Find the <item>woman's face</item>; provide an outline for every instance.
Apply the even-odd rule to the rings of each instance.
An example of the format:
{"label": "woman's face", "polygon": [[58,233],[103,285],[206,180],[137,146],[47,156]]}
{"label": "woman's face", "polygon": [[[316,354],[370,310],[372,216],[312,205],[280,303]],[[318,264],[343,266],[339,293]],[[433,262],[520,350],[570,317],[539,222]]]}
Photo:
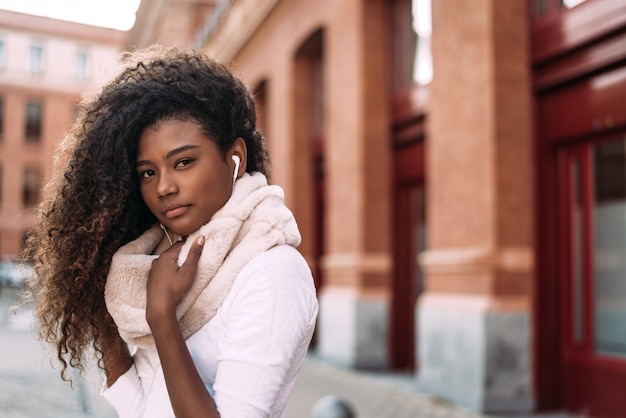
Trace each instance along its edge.
{"label": "woman's face", "polygon": [[167,227],[169,231],[181,236],[186,236],[192,233],[208,222],[211,218],[228,200],[232,192],[232,187],[234,164],[230,156],[235,154],[239,155],[238,146],[234,146],[225,159],[214,142],[203,134],[199,125],[192,121],[167,119],[146,128],[139,138],[136,168],[139,178],[141,195],[147,206],[160,222]]}

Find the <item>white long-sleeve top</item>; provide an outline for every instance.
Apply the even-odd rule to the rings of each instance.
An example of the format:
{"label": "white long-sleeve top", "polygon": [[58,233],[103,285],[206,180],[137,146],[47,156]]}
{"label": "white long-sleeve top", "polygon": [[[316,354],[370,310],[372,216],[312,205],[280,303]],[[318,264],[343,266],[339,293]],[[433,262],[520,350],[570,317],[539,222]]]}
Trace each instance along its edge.
{"label": "white long-sleeve top", "polygon": [[[204,383],[213,397],[221,418],[268,417],[283,417],[287,401],[307,352],[313,333],[318,310],[315,288],[309,267],[298,251],[291,246],[283,245],[273,248],[251,260],[238,275],[231,290],[214,317],[186,341],[193,360]],[[102,395],[114,408],[121,418],[151,418],[174,417],[157,351],[154,347],[149,349],[135,349],[133,366],[111,386],[102,390]]]}

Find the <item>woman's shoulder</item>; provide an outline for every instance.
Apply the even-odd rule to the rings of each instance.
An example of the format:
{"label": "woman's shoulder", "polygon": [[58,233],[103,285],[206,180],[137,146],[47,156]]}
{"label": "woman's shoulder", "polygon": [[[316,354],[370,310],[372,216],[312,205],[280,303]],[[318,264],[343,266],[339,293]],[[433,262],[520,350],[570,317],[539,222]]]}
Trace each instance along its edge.
{"label": "woman's shoulder", "polygon": [[300,292],[315,297],[316,292],[311,271],[305,259],[297,249],[288,245],[278,245],[256,256],[245,265],[239,274],[233,287],[235,293],[242,292],[246,293],[263,289],[268,290],[287,289],[294,292]]}
{"label": "woman's shoulder", "polygon": [[306,261],[300,252],[295,248],[289,245],[278,245],[256,256],[245,265],[240,274],[240,276],[252,275],[258,277],[259,275],[275,277],[277,280],[284,279],[301,281],[307,284],[313,284],[311,271]]}
{"label": "woman's shoulder", "polygon": [[275,246],[256,256],[250,261],[246,267],[250,266],[255,267],[269,263],[270,264],[275,264],[280,261],[280,265],[291,267],[305,266],[308,270],[308,266],[303,256],[297,249],[290,245],[283,244]]}
{"label": "woman's shoulder", "polygon": [[318,305],[314,281],[308,264],[298,250],[288,245],[279,245],[256,256],[246,264],[237,277],[232,288],[220,309],[220,317],[225,318],[253,316],[259,316],[265,310],[274,312],[278,306],[282,312],[288,312],[292,320],[299,318],[303,321],[302,326],[306,327],[310,326],[317,314]]}

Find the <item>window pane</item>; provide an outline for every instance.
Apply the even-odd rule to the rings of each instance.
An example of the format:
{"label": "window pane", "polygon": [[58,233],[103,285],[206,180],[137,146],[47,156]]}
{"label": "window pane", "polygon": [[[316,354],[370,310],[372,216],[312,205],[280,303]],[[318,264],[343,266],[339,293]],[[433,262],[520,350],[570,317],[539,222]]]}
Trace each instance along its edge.
{"label": "window pane", "polygon": [[549,10],[549,4],[548,0],[534,0],[533,2],[533,6],[532,10],[534,16],[543,16],[547,14]]}
{"label": "window pane", "polygon": [[417,43],[412,79],[419,84],[428,84],[432,79],[432,64],[431,41],[431,0],[412,0],[412,10],[413,26],[414,30],[417,35]]}
{"label": "window pane", "polygon": [[78,52],[75,56],[75,74],[76,78],[83,80],[89,77],[89,55],[85,52]]}
{"label": "window pane", "polygon": [[562,0],[562,2],[563,6],[567,8],[571,8],[575,7],[580,4],[586,1],[587,0]]}
{"label": "window pane", "polygon": [[424,186],[416,187],[411,190],[411,197],[413,206],[412,210],[414,218],[411,221],[413,246],[415,253],[413,257],[416,268],[414,279],[414,297],[417,298],[423,290],[423,280],[424,274],[418,261],[418,257],[427,247],[427,225],[425,216],[426,214],[426,191]]}
{"label": "window pane", "polygon": [[30,142],[39,142],[41,138],[42,126],[42,107],[41,103],[35,101],[31,101],[27,103],[26,114],[26,125],[25,130],[26,136],[26,140]]}
{"label": "window pane", "polygon": [[24,173],[23,186],[23,203],[26,208],[33,207],[37,204],[39,198],[39,194],[41,182],[41,178],[39,170],[31,168],[27,168]]}
{"label": "window pane", "polygon": [[30,72],[35,74],[43,72],[43,53],[44,53],[42,45],[31,45],[30,49],[29,64],[29,68]]}
{"label": "window pane", "polygon": [[392,86],[394,90],[401,90],[415,83],[422,84],[428,84],[432,78],[432,59],[430,37],[431,39],[431,0],[397,0],[394,9],[392,26],[392,49],[393,53],[392,66]]}
{"label": "window pane", "polygon": [[4,132],[4,99],[1,95],[0,97],[0,140],[2,140]]}
{"label": "window pane", "polygon": [[5,68],[6,64],[6,58],[5,43],[3,39],[0,39],[0,70]]}
{"label": "window pane", "polygon": [[585,337],[584,316],[585,309],[584,298],[584,267],[583,236],[583,195],[582,172],[582,163],[578,160],[573,160],[570,165],[572,202],[572,248],[573,252],[572,257],[572,302],[572,337],[574,342],[578,343],[582,342]]}
{"label": "window pane", "polygon": [[626,141],[621,139],[616,141],[595,145],[593,150],[594,160],[594,227],[595,232],[594,253],[594,292],[595,348],[597,352],[626,356],[626,151]]}

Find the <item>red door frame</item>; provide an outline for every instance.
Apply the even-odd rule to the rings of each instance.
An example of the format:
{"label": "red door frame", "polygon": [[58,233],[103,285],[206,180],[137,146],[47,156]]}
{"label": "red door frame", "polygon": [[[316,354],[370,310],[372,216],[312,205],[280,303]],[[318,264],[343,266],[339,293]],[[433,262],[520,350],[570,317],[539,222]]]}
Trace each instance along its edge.
{"label": "red door frame", "polygon": [[[626,57],[626,4],[619,0],[588,0],[572,10],[557,8],[557,0],[551,0],[551,10],[546,15],[531,18],[533,83],[536,96],[535,108],[536,122],[536,246],[537,272],[535,285],[534,318],[534,384],[538,409],[559,409],[563,407],[581,412],[592,412],[598,416],[609,416],[617,410],[621,412],[626,409],[626,399],[620,399],[606,387],[625,379],[622,369],[623,362],[589,356],[589,340],[582,346],[574,347],[567,342],[571,323],[563,320],[568,317],[568,305],[560,296],[569,286],[565,279],[569,266],[563,258],[563,242],[569,242],[561,234],[568,230],[568,225],[559,223],[559,202],[567,202],[568,196],[559,195],[559,180],[563,183],[563,172],[559,173],[558,150],[561,145],[583,143],[626,126],[626,114],[616,111],[615,102],[606,92],[598,95],[591,82],[586,83],[593,75],[619,67]],[[590,410],[585,400],[589,396],[604,408]],[[592,311],[587,311],[585,322],[590,325]],[[592,253],[585,251],[589,267]]]}
{"label": "red door frame", "polygon": [[416,366],[415,333],[415,306],[417,294],[422,289],[417,276],[417,257],[418,249],[414,240],[413,231],[414,224],[419,221],[419,209],[415,207],[411,200],[412,192],[416,189],[424,187],[423,163],[424,145],[423,141],[417,141],[407,146],[394,150],[394,188],[393,209],[394,213],[393,224],[394,233],[393,246],[394,270],[392,286],[392,294],[390,336],[391,368],[398,370],[414,371]]}
{"label": "red door frame", "polygon": [[428,92],[426,87],[414,85],[396,95],[392,107],[393,121],[391,141],[393,164],[392,180],[393,200],[393,267],[392,294],[389,337],[390,365],[391,369],[413,371],[416,367],[415,332],[415,303],[419,285],[415,279],[417,272],[417,249],[410,233],[411,223],[416,220],[417,213],[410,213],[411,204],[408,199],[411,191],[415,188],[424,187],[425,183],[425,107]]}
{"label": "red door frame", "polygon": [[302,114],[300,124],[304,125],[303,133],[307,138],[310,155],[312,196],[312,221],[314,230],[312,246],[314,263],[312,267],[315,284],[318,293],[323,286],[323,270],[321,266],[321,259],[325,252],[325,207],[326,199],[325,194],[326,188],[325,181],[325,133],[324,110],[324,31],[320,29],[311,34],[304,42],[296,54],[296,58],[300,63],[298,70],[301,84],[298,97],[299,108]]}
{"label": "red door frame", "polygon": [[[626,361],[595,352],[595,325],[594,317],[595,307],[593,259],[594,255],[593,195],[594,197],[591,149],[593,145],[606,139],[612,140],[617,137],[614,133],[587,142],[567,147],[559,150],[560,206],[560,223],[561,249],[568,249],[561,252],[560,263],[562,294],[562,316],[563,320],[562,337],[563,396],[564,404],[569,410],[597,417],[614,417],[623,415],[626,404],[621,388],[626,378]],[[583,332],[579,341],[574,337],[573,302],[575,289],[572,285],[575,241],[572,231],[575,227],[572,212],[575,202],[572,193],[573,186],[571,168],[572,160],[580,163],[581,171],[580,176],[581,180],[580,200],[582,212],[580,222],[581,229],[582,271],[581,284],[583,296],[581,309],[582,315]]]}
{"label": "red door frame", "polygon": [[389,2],[390,62],[391,120],[390,144],[393,166],[391,176],[393,227],[393,271],[388,343],[390,368],[397,370],[413,371],[416,366],[415,334],[416,270],[416,250],[410,236],[408,224],[416,215],[410,212],[409,195],[414,188],[424,187],[425,170],[424,166],[425,112],[428,95],[428,88],[413,83],[412,71],[417,37],[412,29],[411,12],[411,0],[393,0]]}

